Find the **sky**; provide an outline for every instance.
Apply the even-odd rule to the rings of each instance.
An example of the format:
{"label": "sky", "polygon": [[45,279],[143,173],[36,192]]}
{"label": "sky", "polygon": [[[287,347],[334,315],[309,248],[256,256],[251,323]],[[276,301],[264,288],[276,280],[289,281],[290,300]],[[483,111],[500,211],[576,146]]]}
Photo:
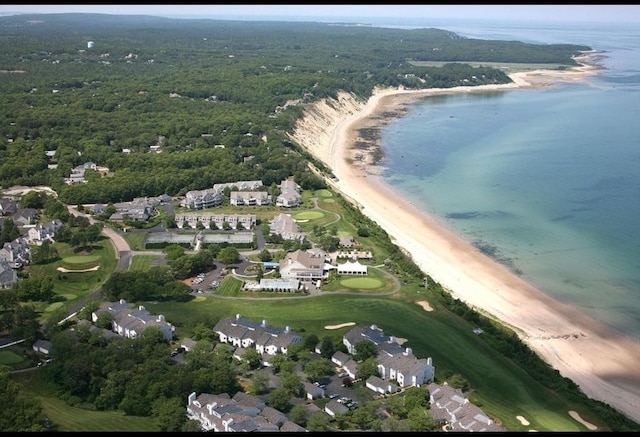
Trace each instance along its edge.
{"label": "sky", "polygon": [[258,4],[232,5],[207,5],[197,4],[165,5],[108,4],[96,5],[0,5],[0,15],[7,15],[17,13],[54,13],[79,12],[112,14],[151,15],[167,17],[204,17],[208,18],[245,17],[252,20],[288,17],[337,18],[344,19],[348,17],[367,18],[421,18],[444,19],[488,19],[569,22],[604,22],[637,23],[640,27],[640,5],[472,5],[468,4],[450,5],[307,5],[262,5]]}

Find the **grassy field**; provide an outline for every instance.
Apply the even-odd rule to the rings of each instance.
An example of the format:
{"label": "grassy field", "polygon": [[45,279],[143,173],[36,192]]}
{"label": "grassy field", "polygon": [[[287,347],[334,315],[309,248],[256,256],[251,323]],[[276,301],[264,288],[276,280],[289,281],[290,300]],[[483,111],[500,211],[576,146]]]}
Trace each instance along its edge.
{"label": "grassy field", "polygon": [[158,256],[150,255],[137,255],[133,256],[129,270],[132,271],[138,271],[145,272],[149,270],[151,266],[152,261],[156,260]]}

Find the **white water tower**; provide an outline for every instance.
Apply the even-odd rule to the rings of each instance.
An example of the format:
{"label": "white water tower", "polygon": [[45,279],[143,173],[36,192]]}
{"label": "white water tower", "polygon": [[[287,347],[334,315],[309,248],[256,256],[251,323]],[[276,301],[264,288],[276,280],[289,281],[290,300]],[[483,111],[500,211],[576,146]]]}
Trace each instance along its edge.
{"label": "white water tower", "polygon": [[87,45],[88,49],[90,49],[94,48],[95,44],[94,41],[88,41]]}

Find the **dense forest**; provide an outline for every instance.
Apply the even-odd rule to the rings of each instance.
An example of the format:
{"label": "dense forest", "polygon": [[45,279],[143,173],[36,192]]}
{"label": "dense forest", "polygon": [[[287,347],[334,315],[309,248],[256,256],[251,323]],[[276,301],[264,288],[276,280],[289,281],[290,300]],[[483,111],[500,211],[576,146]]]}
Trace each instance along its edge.
{"label": "dense forest", "polygon": [[[56,14],[0,17],[0,85],[5,103],[0,107],[0,185],[47,185],[53,187],[67,204],[119,202],[142,196],[179,195],[233,179],[262,179],[267,186],[293,174],[304,186],[308,179],[304,162],[310,158],[288,141],[285,132],[290,131],[306,105],[344,89],[366,99],[375,86],[424,88],[505,83],[512,81],[502,70],[489,67],[473,67],[465,62],[522,62],[576,65],[571,57],[590,47],[575,45],[538,45],[509,41],[472,40],[438,28],[406,30],[309,22],[252,22],[172,19],[146,16],[116,16],[96,14]],[[109,179],[88,176],[90,183],[70,186],[63,182],[73,168],[88,161],[110,170]],[[412,61],[441,61],[441,66],[417,66]],[[150,146],[161,146],[162,154],[149,154]],[[45,151],[56,151],[48,160]]]}

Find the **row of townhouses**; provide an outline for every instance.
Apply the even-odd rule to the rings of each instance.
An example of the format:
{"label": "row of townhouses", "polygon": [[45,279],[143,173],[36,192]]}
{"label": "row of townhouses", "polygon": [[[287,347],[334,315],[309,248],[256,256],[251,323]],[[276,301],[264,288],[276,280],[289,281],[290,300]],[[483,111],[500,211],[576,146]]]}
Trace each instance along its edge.
{"label": "row of townhouses", "polygon": [[123,298],[117,302],[103,302],[98,309],[91,314],[93,324],[97,322],[99,317],[102,313],[108,313],[112,315],[112,331],[119,335],[128,338],[138,338],[148,327],[155,327],[159,329],[166,340],[171,341],[175,334],[175,327],[170,323],[166,321],[164,315],[151,315],[142,305],[135,308],[130,308],[128,303]]}
{"label": "row of townhouses", "polygon": [[[218,206],[222,204],[224,200],[224,190],[228,188],[234,190],[230,192],[230,204],[235,206],[254,205],[260,206],[273,204],[273,200],[267,191],[259,191],[263,186],[262,181],[257,180],[255,181],[239,181],[230,183],[216,184],[211,189],[188,191],[181,203],[181,206],[189,209],[203,209]],[[277,197],[275,202],[276,206],[289,207],[299,206],[302,200],[300,193],[302,188],[292,180],[283,180],[279,186],[281,193]]]}
{"label": "row of townhouses", "polygon": [[267,324],[266,319],[259,322],[255,322],[236,314],[236,316],[221,319],[214,327],[214,331],[222,343],[227,343],[236,348],[241,348],[236,353],[241,355],[243,349],[254,348],[262,357],[262,361],[264,365],[269,365],[271,358],[277,354],[287,354],[289,347],[293,344],[300,343],[304,340],[300,335],[292,331],[289,327],[281,328],[275,327]]}
{"label": "row of townhouses", "polygon": [[[122,221],[126,219],[141,221],[146,221],[153,216],[157,207],[161,205],[169,204],[172,200],[170,196],[163,194],[164,195],[153,197],[147,197],[135,198],[131,201],[127,202],[114,203],[115,212],[110,215],[108,219],[111,221]],[[94,205],[90,208],[93,213],[97,215],[101,215],[105,213],[107,209],[107,205],[99,203]]]}
{"label": "row of townhouses", "polygon": [[174,220],[178,228],[182,229],[188,227],[195,229],[200,222],[206,229],[224,229],[225,223],[232,229],[253,229],[256,224],[256,215],[250,214],[227,214],[207,212],[185,212],[183,213],[175,213]]}
{"label": "row of townhouses", "polygon": [[260,398],[240,392],[231,397],[227,394],[213,394],[203,393],[197,396],[194,391],[188,396],[187,411],[188,418],[200,422],[203,431],[222,432],[306,432],[306,429],[288,419],[286,415],[279,411],[266,405]]}

